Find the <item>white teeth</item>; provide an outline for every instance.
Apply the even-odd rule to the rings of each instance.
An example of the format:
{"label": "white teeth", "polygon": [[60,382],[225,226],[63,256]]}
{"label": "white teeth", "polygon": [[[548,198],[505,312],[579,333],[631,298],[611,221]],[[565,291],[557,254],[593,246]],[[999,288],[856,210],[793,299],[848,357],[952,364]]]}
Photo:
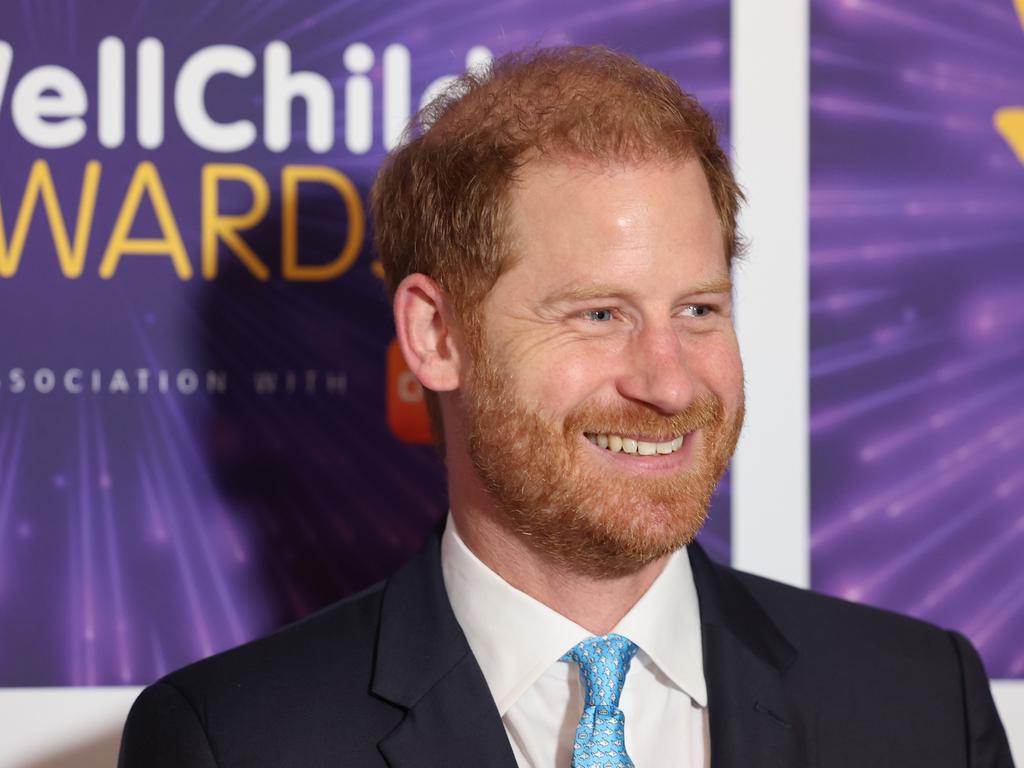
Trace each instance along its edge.
{"label": "white teeth", "polygon": [[585,433],[585,437],[592,443],[601,448],[614,453],[622,452],[644,456],[661,455],[667,455],[673,453],[681,448],[684,442],[685,436],[681,436],[668,441],[658,442],[638,440],[617,435],[590,433]]}

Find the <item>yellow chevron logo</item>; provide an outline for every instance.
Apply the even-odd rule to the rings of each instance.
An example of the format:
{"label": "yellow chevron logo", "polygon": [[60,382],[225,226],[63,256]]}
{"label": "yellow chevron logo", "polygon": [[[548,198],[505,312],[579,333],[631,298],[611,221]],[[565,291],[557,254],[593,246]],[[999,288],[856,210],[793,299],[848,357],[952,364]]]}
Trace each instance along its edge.
{"label": "yellow chevron logo", "polygon": [[[1016,155],[1019,161],[1024,165],[1024,107],[1004,107],[994,112],[993,121],[995,128],[1006,141]],[[1023,30],[1024,30],[1024,0],[1014,0],[1015,7]]]}

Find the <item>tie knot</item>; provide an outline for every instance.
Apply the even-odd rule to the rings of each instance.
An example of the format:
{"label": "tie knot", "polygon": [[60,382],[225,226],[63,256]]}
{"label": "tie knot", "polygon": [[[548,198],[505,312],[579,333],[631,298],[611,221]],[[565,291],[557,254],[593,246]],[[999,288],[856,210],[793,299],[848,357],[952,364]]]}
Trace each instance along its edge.
{"label": "tie knot", "polygon": [[585,707],[600,706],[618,707],[625,677],[632,659],[638,650],[637,646],[625,637],[616,633],[602,636],[595,636],[582,641],[561,657],[562,661],[573,661],[579,665],[581,681],[585,692]]}

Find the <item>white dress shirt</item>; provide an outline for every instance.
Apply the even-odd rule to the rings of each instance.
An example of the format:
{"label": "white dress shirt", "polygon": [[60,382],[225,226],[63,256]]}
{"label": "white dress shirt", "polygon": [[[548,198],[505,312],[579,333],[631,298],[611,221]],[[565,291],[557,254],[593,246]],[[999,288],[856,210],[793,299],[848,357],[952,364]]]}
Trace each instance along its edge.
{"label": "white dress shirt", "polygon": [[[493,696],[520,768],[571,768],[573,738],[584,704],[577,665],[559,658],[591,633],[503,580],[472,553],[459,536],[449,513],[441,547],[443,579],[452,608]],[[625,743],[628,754],[638,768],[707,768],[709,761],[707,694],[703,671],[699,608],[688,557],[684,549],[675,552],[650,588],[611,631],[625,636],[640,648],[627,673],[620,703],[625,719]]]}

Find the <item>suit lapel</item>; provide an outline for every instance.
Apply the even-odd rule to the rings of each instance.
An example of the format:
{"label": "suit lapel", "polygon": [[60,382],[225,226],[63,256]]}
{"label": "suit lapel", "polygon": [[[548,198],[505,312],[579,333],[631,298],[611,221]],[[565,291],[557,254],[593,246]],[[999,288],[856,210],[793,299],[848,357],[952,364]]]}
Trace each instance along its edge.
{"label": "suit lapel", "polygon": [[389,580],[383,597],[372,693],[407,710],[404,717],[378,747],[391,768],[426,768],[432,766],[481,765],[498,768],[517,768],[505,731],[486,682],[451,609],[441,575],[439,536],[434,534],[421,552]]}
{"label": "suit lapel", "polygon": [[[441,575],[439,536],[435,533],[417,556],[390,579],[383,597],[372,693],[407,710],[401,722],[378,746],[390,768],[422,768],[461,765],[485,765],[489,768],[516,768],[516,762],[486,682],[451,609]],[[806,713],[792,701],[785,687],[785,673],[797,660],[797,653],[758,603],[730,570],[714,564],[696,543],[688,548],[700,605],[705,675],[708,686],[712,768],[804,768],[813,764],[813,738]]]}
{"label": "suit lapel", "polygon": [[712,563],[698,545],[688,547],[700,604],[705,675],[708,684],[711,764],[714,768],[802,768],[812,763],[813,740],[805,716],[787,694],[784,674],[797,660],[797,653],[755,599],[730,570]]}

